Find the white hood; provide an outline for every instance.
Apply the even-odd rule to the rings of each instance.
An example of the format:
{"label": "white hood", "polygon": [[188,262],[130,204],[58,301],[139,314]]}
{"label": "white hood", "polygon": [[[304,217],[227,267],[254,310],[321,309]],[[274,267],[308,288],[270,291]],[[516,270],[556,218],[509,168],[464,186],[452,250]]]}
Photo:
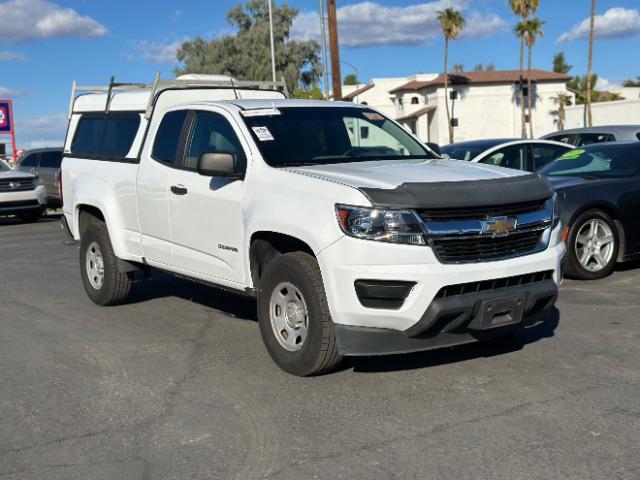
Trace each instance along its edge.
{"label": "white hood", "polygon": [[412,161],[378,161],[356,162],[328,165],[319,165],[287,168],[289,171],[343,184],[357,188],[374,188],[393,189],[404,183],[458,182],[462,181],[485,180],[514,177],[530,174],[526,172],[464,161],[439,159],[416,162]]}

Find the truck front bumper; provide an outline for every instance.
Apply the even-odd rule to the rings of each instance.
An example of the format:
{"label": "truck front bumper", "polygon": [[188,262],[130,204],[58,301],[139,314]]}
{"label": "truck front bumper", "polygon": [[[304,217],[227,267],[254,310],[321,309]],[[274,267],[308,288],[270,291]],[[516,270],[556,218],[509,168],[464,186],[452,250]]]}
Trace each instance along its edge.
{"label": "truck front bumper", "polygon": [[409,329],[404,331],[388,329],[335,324],[335,330],[338,349],[343,355],[358,356],[380,355],[427,350],[487,340],[521,328],[538,324],[546,319],[557,298],[558,289],[554,280],[546,280],[532,284],[502,288],[486,292],[476,292],[434,299],[418,322]]}
{"label": "truck front bumper", "polygon": [[10,192],[3,192],[0,196],[0,215],[17,215],[23,213],[27,213],[35,211],[42,211],[46,208],[47,200],[45,186],[39,185],[33,190]]}
{"label": "truck front bumper", "polygon": [[[561,241],[561,228],[557,227],[552,233],[549,247],[541,252],[504,260],[462,264],[444,264],[438,261],[429,247],[387,244],[344,237],[317,254],[340,351],[349,355],[371,355],[422,350],[477,341],[537,322],[552,307],[557,297],[558,286],[562,280],[562,269],[565,247]],[[486,311],[490,306],[499,313],[502,308],[514,318],[505,322],[499,318],[494,325],[481,319],[491,315]],[[400,302],[389,302],[385,297],[403,289],[407,290]]]}

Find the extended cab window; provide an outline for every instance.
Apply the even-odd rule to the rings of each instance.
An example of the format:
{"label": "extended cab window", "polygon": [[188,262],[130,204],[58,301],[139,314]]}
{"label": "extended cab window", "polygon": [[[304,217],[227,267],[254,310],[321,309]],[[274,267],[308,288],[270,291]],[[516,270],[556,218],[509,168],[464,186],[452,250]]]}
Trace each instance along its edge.
{"label": "extended cab window", "polygon": [[73,155],[111,159],[118,158],[124,158],[130,150],[137,133],[140,123],[140,116],[136,113],[117,113],[113,114],[95,114],[83,115],[79,122],[71,149]]}
{"label": "extended cab window", "polygon": [[243,155],[241,144],[229,122],[221,115],[211,112],[197,112],[193,121],[192,127],[187,142],[187,147],[183,166],[188,169],[196,169],[198,161],[202,154],[207,153],[229,153],[235,156]]}
{"label": "extended cab window", "polygon": [[157,160],[175,165],[178,157],[178,149],[180,142],[180,138],[185,120],[188,112],[187,110],[180,110],[167,113],[163,118],[157,131],[152,153],[152,157]]}

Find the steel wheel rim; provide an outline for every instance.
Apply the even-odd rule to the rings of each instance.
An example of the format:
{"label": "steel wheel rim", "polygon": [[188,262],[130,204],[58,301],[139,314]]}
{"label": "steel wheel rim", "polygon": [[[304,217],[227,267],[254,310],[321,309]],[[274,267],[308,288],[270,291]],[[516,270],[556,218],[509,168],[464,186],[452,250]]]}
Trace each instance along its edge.
{"label": "steel wheel rim", "polygon": [[613,232],[611,228],[607,223],[600,219],[592,219],[581,226],[576,237],[575,248],[576,256],[581,266],[591,272],[599,272],[606,268],[612,260],[615,241]]}
{"label": "steel wheel rim", "polygon": [[92,287],[97,290],[101,288],[104,282],[104,260],[99,246],[96,242],[92,242],[88,247],[86,253],[86,270],[88,279]]}
{"label": "steel wheel rim", "polygon": [[274,289],[271,295],[269,305],[269,311],[270,321],[273,333],[280,346],[289,351],[297,351],[303,348],[308,332],[308,311],[306,303],[300,290],[290,282],[281,282]]}

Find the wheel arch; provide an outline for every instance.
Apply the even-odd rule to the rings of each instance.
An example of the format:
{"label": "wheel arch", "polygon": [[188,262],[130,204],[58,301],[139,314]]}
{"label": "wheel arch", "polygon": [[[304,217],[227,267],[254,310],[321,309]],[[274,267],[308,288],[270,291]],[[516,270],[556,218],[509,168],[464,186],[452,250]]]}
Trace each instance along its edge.
{"label": "wheel arch", "polygon": [[263,230],[265,231],[257,231],[252,234],[249,243],[249,266],[251,282],[255,289],[258,284],[260,278],[266,267],[273,259],[282,254],[298,251],[304,252],[316,257],[316,253],[307,242],[295,236],[280,232]]}

